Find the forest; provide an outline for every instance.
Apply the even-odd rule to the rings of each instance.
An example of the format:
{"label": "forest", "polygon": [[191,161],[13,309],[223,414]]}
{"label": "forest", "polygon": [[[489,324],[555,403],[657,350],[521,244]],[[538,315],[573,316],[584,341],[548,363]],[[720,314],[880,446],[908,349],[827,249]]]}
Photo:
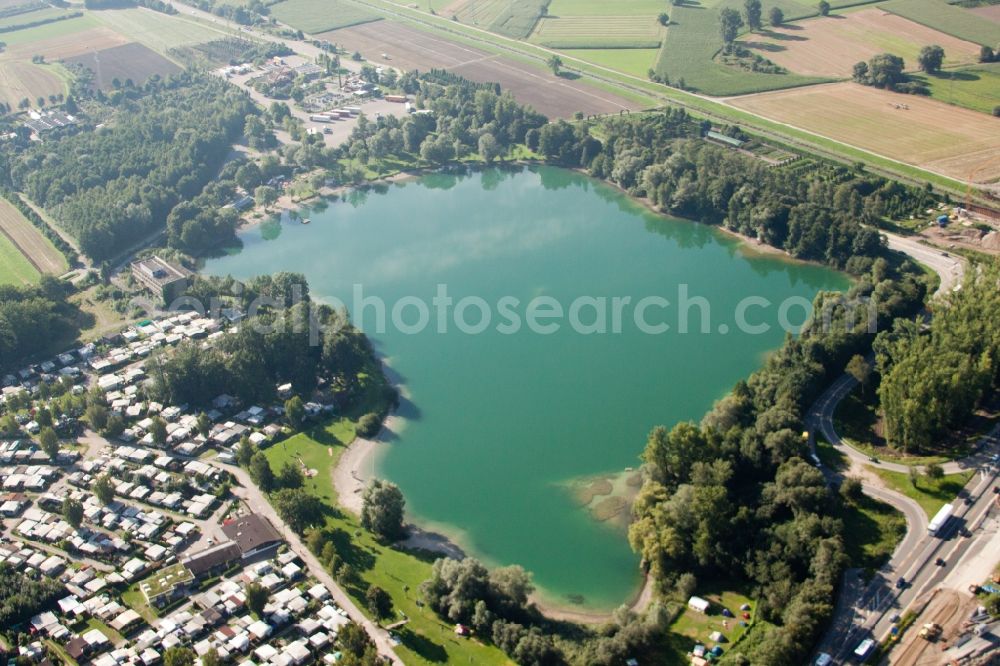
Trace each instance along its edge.
{"label": "forest", "polygon": [[950,293],[934,305],[932,318],[927,326],[908,320],[897,321],[894,327],[879,334],[875,342],[877,370],[880,376],[878,395],[885,426],[885,435],[889,444],[909,453],[920,453],[932,444],[945,438],[949,430],[960,427],[980,405],[983,399],[996,390],[1000,376],[1000,300],[1000,265],[992,263],[979,266],[969,275],[959,291]]}
{"label": "forest", "polygon": [[19,369],[35,355],[48,352],[59,342],[70,344],[78,331],[79,309],[66,299],[73,291],[72,286],[53,277],[44,275],[38,285],[24,286],[0,285],[0,369],[7,371]]}
{"label": "forest", "polygon": [[246,96],[233,87],[206,74],[185,73],[165,81],[151,81],[143,90],[133,89],[119,97],[118,112],[106,127],[74,134],[57,141],[40,143],[12,159],[11,172],[14,185],[51,212],[59,224],[78,239],[81,250],[97,262],[104,261],[163,228],[171,211],[178,202],[195,198],[216,174],[232,144],[242,133],[247,115],[257,114],[256,108]]}

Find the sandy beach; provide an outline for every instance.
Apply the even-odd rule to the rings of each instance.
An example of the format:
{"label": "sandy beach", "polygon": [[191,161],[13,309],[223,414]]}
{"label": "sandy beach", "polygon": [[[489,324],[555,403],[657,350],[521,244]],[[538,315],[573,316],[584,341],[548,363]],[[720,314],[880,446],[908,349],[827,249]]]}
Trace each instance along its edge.
{"label": "sandy beach", "polygon": [[405,422],[400,416],[390,415],[385,421],[379,434],[370,439],[357,437],[342,455],[332,473],[334,485],[340,505],[355,514],[360,516],[362,505],[361,494],[366,484],[373,476],[373,471],[377,457],[390,445],[389,441]]}

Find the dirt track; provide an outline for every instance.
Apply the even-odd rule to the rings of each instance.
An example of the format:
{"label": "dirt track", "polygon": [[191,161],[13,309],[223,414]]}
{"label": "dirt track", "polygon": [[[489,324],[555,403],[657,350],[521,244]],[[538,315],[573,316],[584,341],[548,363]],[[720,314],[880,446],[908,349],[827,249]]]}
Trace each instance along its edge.
{"label": "dirt track", "polygon": [[345,47],[349,52],[358,51],[376,65],[383,61],[382,54],[390,56],[385,62],[403,70],[417,69],[424,71],[434,68],[445,69],[475,81],[499,83],[504,89],[510,90],[519,101],[550,117],[568,118],[578,111],[588,114],[614,113],[624,109],[635,109],[639,106],[624,98],[580,82],[555,76],[550,73],[511,59],[445,39],[390,20],[377,22],[324,33],[317,37]]}
{"label": "dirt track", "polygon": [[[963,620],[974,606],[973,597],[951,590],[940,590],[907,632],[900,645],[891,653],[889,663],[893,666],[935,666],[942,663],[941,653],[957,636]],[[919,637],[920,628],[925,624],[934,622],[943,627],[942,637],[933,643]]]}

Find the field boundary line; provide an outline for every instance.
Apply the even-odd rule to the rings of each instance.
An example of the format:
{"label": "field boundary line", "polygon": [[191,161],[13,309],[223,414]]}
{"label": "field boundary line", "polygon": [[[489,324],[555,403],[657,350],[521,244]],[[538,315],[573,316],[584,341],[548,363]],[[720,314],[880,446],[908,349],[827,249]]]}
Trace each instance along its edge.
{"label": "field boundary line", "polygon": [[3,225],[0,225],[0,231],[32,266],[41,275],[47,274],[39,265],[35,259],[19,244]]}

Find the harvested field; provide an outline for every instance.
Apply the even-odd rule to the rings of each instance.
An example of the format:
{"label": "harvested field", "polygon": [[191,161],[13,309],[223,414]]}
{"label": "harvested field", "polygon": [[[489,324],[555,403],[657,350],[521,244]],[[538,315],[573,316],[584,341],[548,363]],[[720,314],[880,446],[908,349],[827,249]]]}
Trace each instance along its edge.
{"label": "harvested field", "polygon": [[[997,130],[997,120],[986,115],[915,95],[904,95],[846,82],[728,99],[732,106],[866,150],[963,181],[972,170],[1000,152],[1000,134]],[[992,167],[979,173],[977,182],[991,182],[1000,178],[1000,163],[995,163]]]}
{"label": "harvested field", "polygon": [[946,55],[945,66],[977,62],[980,49],[979,45],[956,38],[902,17],[874,8],[839,15],[835,18],[818,18],[770,29],[758,34],[747,35],[742,43],[763,56],[793,72],[804,75],[836,77],[850,77],[854,64],[880,53],[889,52],[904,58],[908,70],[916,70],[917,56],[922,46],[937,44],[943,47]]}
{"label": "harvested field", "polygon": [[1000,24],[1000,4],[979,7],[968,10],[982,17],[984,17]]}
{"label": "harvested field", "polygon": [[35,42],[8,47],[8,53],[13,57],[21,57],[29,59],[34,54],[41,54],[51,61],[68,59],[87,52],[111,47],[127,43],[129,40],[113,30],[102,27],[94,27],[81,31],[52,37]]}
{"label": "harvested field", "polygon": [[105,90],[111,90],[115,79],[122,83],[129,79],[138,86],[154,75],[166,76],[181,72],[181,67],[152,50],[138,43],[135,42],[79,55],[66,61],[80,65],[94,72],[93,86]]}
{"label": "harvested field", "polygon": [[64,257],[47,238],[24,217],[14,206],[4,199],[0,199],[0,230],[19,250],[38,272],[56,275],[60,275],[67,270],[67,264]]}
{"label": "harvested field", "polygon": [[25,61],[0,61],[0,102],[4,102],[15,108],[22,99],[27,98],[33,102],[38,98],[66,92],[66,87],[62,79],[50,71],[51,67],[41,66]]}
{"label": "harvested field", "polygon": [[530,38],[531,42],[554,48],[654,48],[659,46],[661,39],[661,27],[653,17],[630,16],[589,16],[585,17],[544,18],[538,22]]}
{"label": "harvested field", "polygon": [[425,71],[434,68],[442,68],[476,81],[499,83],[505,90],[510,90],[519,101],[548,116],[566,118],[578,111],[588,114],[611,113],[638,107],[626,99],[578,81],[556,77],[544,69],[536,68],[509,58],[466,46],[402,24],[387,20],[322,34],[320,38],[340,45],[350,52],[356,50],[373,57],[383,52],[390,56],[392,65],[405,70],[414,69]]}

